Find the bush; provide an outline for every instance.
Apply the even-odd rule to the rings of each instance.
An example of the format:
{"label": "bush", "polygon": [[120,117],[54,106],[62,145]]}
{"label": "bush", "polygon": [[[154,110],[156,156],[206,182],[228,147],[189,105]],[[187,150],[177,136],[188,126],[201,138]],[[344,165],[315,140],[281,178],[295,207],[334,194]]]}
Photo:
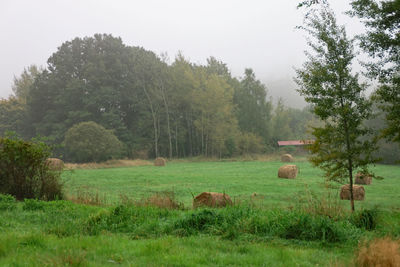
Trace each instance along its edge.
{"label": "bush", "polygon": [[114,134],[100,125],[92,121],[87,122],[82,122],[71,127],[66,133],[64,141],[66,152],[66,156],[69,161],[81,163],[88,162],[100,162],[116,158],[120,158],[122,154],[122,144]]}
{"label": "bush", "polygon": [[45,203],[42,201],[34,199],[25,199],[24,201],[23,210],[32,211],[40,210],[44,210],[45,206]]}
{"label": "bush", "polygon": [[364,209],[359,212],[355,213],[351,218],[351,222],[356,226],[359,228],[362,228],[366,230],[373,230],[375,229],[377,225],[378,211],[375,207],[374,209]]}
{"label": "bush", "polygon": [[50,151],[48,146],[41,142],[35,142],[25,141],[15,137],[9,137],[5,138],[0,138],[0,193],[9,194],[16,197],[17,201],[27,198],[34,198],[46,200],[62,199],[62,185],[60,181],[60,172],[50,170],[45,160],[50,156]]}
{"label": "bush", "polygon": [[16,200],[13,196],[6,194],[0,194],[0,210],[11,210],[15,208]]}

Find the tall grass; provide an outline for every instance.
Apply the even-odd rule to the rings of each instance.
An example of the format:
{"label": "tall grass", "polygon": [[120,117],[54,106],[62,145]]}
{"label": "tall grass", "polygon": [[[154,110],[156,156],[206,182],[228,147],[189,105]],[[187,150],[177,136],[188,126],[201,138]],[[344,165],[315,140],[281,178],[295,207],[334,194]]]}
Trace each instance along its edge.
{"label": "tall grass", "polygon": [[400,267],[400,241],[393,240],[387,237],[385,238],[380,238],[373,240],[369,243],[365,243],[359,247],[356,258],[356,262],[357,266],[364,267],[382,266],[393,267]]}

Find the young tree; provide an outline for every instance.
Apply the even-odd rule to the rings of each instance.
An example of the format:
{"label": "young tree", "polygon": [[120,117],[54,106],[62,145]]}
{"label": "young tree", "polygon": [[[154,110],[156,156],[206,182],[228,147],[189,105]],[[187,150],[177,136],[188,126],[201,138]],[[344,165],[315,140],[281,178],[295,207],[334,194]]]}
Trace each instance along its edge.
{"label": "young tree", "polygon": [[350,184],[350,194],[351,210],[354,211],[353,185],[353,173],[357,169],[369,174],[368,165],[375,162],[371,155],[376,147],[375,139],[361,138],[371,134],[371,130],[365,127],[363,122],[371,116],[371,102],[363,95],[366,85],[358,83],[358,75],[351,74],[351,65],[355,55],[353,48],[353,41],[348,39],[344,27],[338,25],[334,14],[327,4],[321,4],[306,17],[304,29],[315,41],[309,40],[309,45],[314,53],[305,52],[309,60],[303,64],[303,68],[296,70],[297,74],[296,82],[300,86],[298,90],[308,103],[312,103],[314,113],[325,122],[325,126],[312,128],[315,142],[310,148],[313,155],[310,159],[313,164],[324,170],[327,178],[332,180],[341,181],[347,178]]}

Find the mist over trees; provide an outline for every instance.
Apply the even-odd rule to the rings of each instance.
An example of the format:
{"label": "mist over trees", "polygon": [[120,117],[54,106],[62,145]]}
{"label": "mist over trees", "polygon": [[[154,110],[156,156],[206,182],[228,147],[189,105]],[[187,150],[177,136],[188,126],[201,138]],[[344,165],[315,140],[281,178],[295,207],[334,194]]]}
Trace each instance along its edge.
{"label": "mist over trees", "polygon": [[105,34],[97,34],[92,37],[78,38],[65,42],[49,57],[47,67],[43,69],[33,66],[26,69],[21,76],[15,78],[13,89],[16,95],[0,102],[0,134],[4,135],[5,131],[14,131],[26,139],[37,136],[45,137],[48,143],[56,146],[54,152],[59,155],[64,155],[65,150],[63,146],[66,132],[75,125],[82,122],[94,122],[109,130],[123,143],[123,156],[131,158],[149,156],[181,157],[202,156],[228,157],[245,153],[255,153],[272,151],[276,145],[276,140],[289,138],[300,139],[307,136],[307,125],[313,118],[308,109],[294,111],[280,103],[274,107],[265,85],[258,80],[252,69],[246,69],[242,78],[232,77],[227,65],[210,56],[206,65],[194,64],[179,53],[171,64],[166,62],[165,58],[143,48],[125,45],[120,38]]}

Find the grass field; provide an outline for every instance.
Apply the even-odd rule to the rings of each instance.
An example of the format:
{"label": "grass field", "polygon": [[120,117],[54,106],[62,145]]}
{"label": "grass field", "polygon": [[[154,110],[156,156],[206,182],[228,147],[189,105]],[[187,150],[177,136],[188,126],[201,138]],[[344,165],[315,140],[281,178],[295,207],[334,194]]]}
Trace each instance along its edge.
{"label": "grass field", "polygon": [[[372,185],[366,187],[366,201],[356,201],[357,216],[350,215],[348,201],[333,201],[333,205],[339,205],[344,215],[336,218],[301,210],[307,203],[304,196],[322,200],[330,198],[337,199],[340,185],[335,183],[325,183],[320,170],[314,168],[306,161],[296,162],[301,171],[295,180],[277,179],[277,171],[282,162],[238,161],[234,162],[169,162],[166,167],[140,166],[121,168],[89,169],[77,169],[63,173],[67,196],[72,199],[83,193],[100,197],[100,205],[86,205],[63,201],[44,202],[35,200],[20,202],[0,203],[0,266],[238,266],[354,266],[354,254],[360,242],[382,236],[400,237],[400,193],[400,167],[380,165],[374,167],[375,172],[386,179],[373,181]],[[174,192],[176,200],[184,203],[184,210],[169,210],[152,207],[139,207],[121,204],[124,199],[139,200],[158,192]],[[191,210],[192,196],[205,191],[226,192],[236,201],[233,208]],[[378,225],[369,231],[359,219],[361,210],[375,208],[379,211],[375,219]],[[257,193],[257,198],[251,198],[252,193]]]}
{"label": "grass field", "polygon": [[[121,195],[137,199],[162,191],[171,191],[175,193],[176,198],[184,203],[186,207],[191,207],[192,194],[196,195],[204,191],[219,192],[224,192],[230,195],[233,199],[245,201],[250,200],[253,193],[257,193],[257,200],[267,207],[290,206],[297,202],[297,197],[304,194],[307,189],[320,194],[338,194],[341,185],[337,183],[326,183],[320,170],[311,166],[309,162],[305,161],[295,162],[300,170],[298,177],[294,179],[277,179],[277,172],[282,163],[275,161],[270,162],[246,161],[244,162],[173,162],[164,167],[146,166],[140,166],[129,168],[116,168],[81,170],[75,170],[64,173],[68,194],[73,194],[78,190],[85,190],[98,193],[112,203],[119,202]],[[372,207],[377,205],[382,208],[400,208],[400,195],[398,191],[400,187],[400,166],[378,165],[373,168],[377,175],[384,176],[384,180],[374,180],[371,186],[365,186],[366,194],[366,201],[356,202],[357,207]]]}

